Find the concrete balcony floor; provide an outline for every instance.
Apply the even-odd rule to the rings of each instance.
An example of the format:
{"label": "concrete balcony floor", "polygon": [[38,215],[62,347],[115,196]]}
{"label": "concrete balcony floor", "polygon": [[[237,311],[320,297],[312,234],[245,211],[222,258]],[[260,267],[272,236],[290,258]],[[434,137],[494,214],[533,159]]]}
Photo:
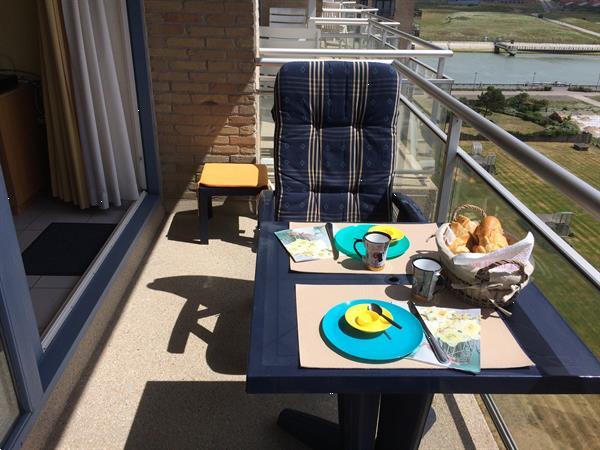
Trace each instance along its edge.
{"label": "concrete balcony floor", "polygon": [[[57,410],[51,398],[25,445],[28,449],[51,448],[92,449],[133,448],[258,449],[299,449],[305,447],[276,427],[275,420],[283,407],[292,407],[336,420],[336,397],[328,395],[246,395],[244,387],[255,260],[253,251],[255,220],[246,202],[228,201],[214,207],[210,246],[193,244],[196,222],[195,202],[181,200],[168,216],[109,325],[81,376],[68,382],[76,386],[67,401],[67,407]],[[474,397],[470,395],[437,395],[434,400],[435,422],[423,439],[422,449],[494,449],[498,448]]]}

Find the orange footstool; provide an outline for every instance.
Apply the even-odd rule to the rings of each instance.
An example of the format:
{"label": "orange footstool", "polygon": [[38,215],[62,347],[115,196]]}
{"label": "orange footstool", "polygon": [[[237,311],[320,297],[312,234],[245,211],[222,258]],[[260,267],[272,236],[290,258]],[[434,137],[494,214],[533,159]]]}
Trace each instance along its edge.
{"label": "orange footstool", "polygon": [[245,196],[258,195],[263,190],[268,189],[268,174],[266,165],[254,164],[220,163],[206,163],[204,167],[198,185],[197,190],[199,225],[199,240],[201,244],[208,244],[208,221],[212,215],[212,195],[236,195]]}

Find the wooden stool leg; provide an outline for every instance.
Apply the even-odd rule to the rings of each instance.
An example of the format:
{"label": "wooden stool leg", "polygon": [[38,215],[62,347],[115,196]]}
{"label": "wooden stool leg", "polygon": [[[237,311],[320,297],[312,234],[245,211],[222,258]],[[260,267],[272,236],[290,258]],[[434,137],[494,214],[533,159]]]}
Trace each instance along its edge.
{"label": "wooden stool leg", "polygon": [[207,197],[207,205],[208,217],[210,220],[213,216],[212,197],[212,195],[208,194]]}
{"label": "wooden stool leg", "polygon": [[207,245],[208,243],[208,230],[209,210],[208,206],[211,196],[201,187],[197,190],[198,210],[198,215],[199,225],[198,229],[199,233],[199,243]]}

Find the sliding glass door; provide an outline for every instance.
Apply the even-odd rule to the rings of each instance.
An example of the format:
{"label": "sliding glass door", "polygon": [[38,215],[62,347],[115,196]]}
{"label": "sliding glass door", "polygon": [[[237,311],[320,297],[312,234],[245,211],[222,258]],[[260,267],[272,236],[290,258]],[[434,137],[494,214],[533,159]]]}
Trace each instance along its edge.
{"label": "sliding glass door", "polygon": [[10,369],[7,356],[5,352],[5,347],[2,333],[0,333],[0,446],[1,446],[19,415],[19,410],[12,373]]}

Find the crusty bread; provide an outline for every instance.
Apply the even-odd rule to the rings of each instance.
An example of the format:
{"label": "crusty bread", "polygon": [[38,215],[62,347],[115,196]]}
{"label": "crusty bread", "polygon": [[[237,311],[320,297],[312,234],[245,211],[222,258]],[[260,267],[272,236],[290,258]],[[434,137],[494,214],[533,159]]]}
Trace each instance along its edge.
{"label": "crusty bread", "polygon": [[469,253],[471,248],[476,242],[473,233],[477,227],[477,223],[464,216],[460,215],[450,224],[450,227],[456,237],[456,238],[448,247],[454,254],[463,253]]}
{"label": "crusty bread", "polygon": [[458,215],[455,220],[454,222],[457,222],[465,228],[469,233],[473,234],[478,225],[478,223],[474,221],[473,221],[467,217],[462,215]]}
{"label": "crusty bread", "polygon": [[472,247],[472,251],[478,253],[489,253],[506,247],[509,245],[504,233],[501,223],[495,216],[486,216],[481,222],[474,232],[474,237],[477,243]]}

